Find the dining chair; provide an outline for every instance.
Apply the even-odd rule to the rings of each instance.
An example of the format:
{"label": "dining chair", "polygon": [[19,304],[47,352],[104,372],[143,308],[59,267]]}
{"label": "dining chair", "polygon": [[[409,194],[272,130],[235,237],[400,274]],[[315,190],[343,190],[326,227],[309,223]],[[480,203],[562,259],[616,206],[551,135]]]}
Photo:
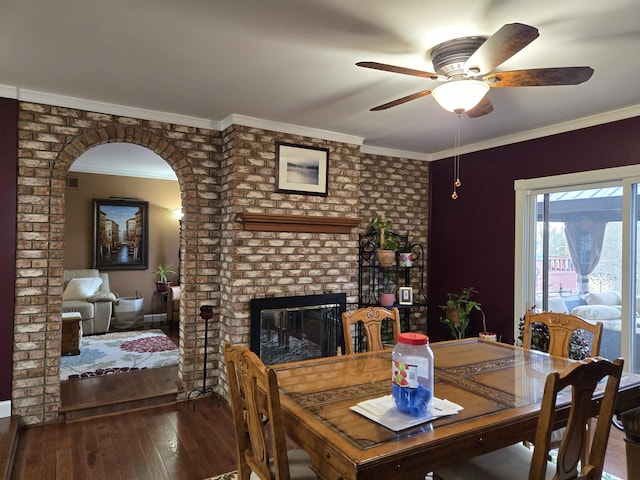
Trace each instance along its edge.
{"label": "dining chair", "polygon": [[264,365],[257,355],[244,346],[236,346],[226,343],[224,347],[224,356],[227,373],[232,413],[237,446],[238,468],[238,480],[258,479],[263,480],[316,479],[317,477],[309,467],[311,459],[302,449],[295,449],[287,451],[286,440],[282,418],[276,372]]}
{"label": "dining chair", "polygon": [[385,348],[382,332],[383,328],[383,323],[386,319],[390,325],[392,333],[392,346],[396,344],[400,330],[400,316],[398,308],[370,307],[364,307],[351,312],[342,312],[342,322],[346,354],[357,353],[358,351],[354,343],[353,327],[356,332],[359,332],[358,328],[360,327],[364,333],[366,345],[366,351],[379,351]]}
{"label": "dining chair", "polygon": [[[590,334],[589,351],[589,357],[595,357],[599,355],[603,328],[603,322],[591,323],[575,315],[551,312],[543,312],[535,314],[529,310],[525,313],[524,323],[523,348],[531,348],[533,325],[539,323],[546,325],[549,333],[549,343],[548,354],[565,358],[570,358],[570,341],[573,334],[576,330],[581,329]],[[555,431],[552,435],[550,449],[558,448],[564,431],[562,428]],[[589,447],[589,435],[584,447],[583,460],[585,460]],[[591,422],[587,422],[586,428],[589,433],[591,426]]]}
{"label": "dining chair", "polygon": [[[472,479],[479,480],[520,480],[524,479],[539,480],[556,478],[593,480],[601,478],[608,439],[624,362],[622,358],[611,361],[596,356],[571,365],[561,372],[553,372],[547,376],[536,431],[533,451],[521,443],[510,446],[437,471],[433,477],[440,480]],[[548,457],[559,392],[570,386],[570,408],[568,420],[559,448],[556,462],[549,461]],[[588,433],[585,427],[590,415],[593,394],[600,381],[607,377],[602,399],[598,403],[598,415],[593,438],[587,459],[579,465]],[[563,392],[564,400],[569,400],[567,392]]]}
{"label": "dining chair", "polygon": [[571,336],[578,328],[590,333],[591,337],[590,346],[590,356],[594,357],[599,355],[603,328],[602,322],[590,323],[579,317],[569,314],[550,312],[544,312],[535,314],[529,310],[525,314],[524,322],[523,343],[524,348],[531,348],[532,330],[533,323],[541,323],[546,325],[549,331],[549,346],[548,353],[553,356],[557,356],[565,358],[569,358],[569,353]]}

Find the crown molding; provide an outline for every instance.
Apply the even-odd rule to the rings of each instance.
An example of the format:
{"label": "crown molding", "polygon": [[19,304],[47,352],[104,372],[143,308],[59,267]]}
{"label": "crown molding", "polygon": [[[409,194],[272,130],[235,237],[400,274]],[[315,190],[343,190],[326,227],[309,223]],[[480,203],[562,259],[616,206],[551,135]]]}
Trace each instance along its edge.
{"label": "crown molding", "polygon": [[360,151],[365,154],[385,156],[410,159],[424,161],[431,161],[431,155],[426,153],[422,153],[416,152],[391,149],[366,145],[362,145]]}
{"label": "crown molding", "polygon": [[171,113],[138,108],[134,107],[60,95],[26,89],[17,88],[15,98],[21,101],[30,102],[108,114],[161,122],[170,123],[198,128],[215,129],[212,120]]}
{"label": "crown molding", "polygon": [[231,114],[221,121],[145,109],[54,94],[4,85],[0,85],[0,97],[11,98],[23,101],[83,110],[175,124],[193,127],[222,131],[234,124],[337,142],[359,145],[361,153],[426,161],[433,161],[451,157],[457,154],[461,155],[544,137],[634,117],[640,116],[640,105],[628,107],[557,124],[504,136],[462,146],[458,149],[449,149],[431,153],[413,152],[365,145],[362,137],[336,132],[235,114]]}
{"label": "crown molding", "polygon": [[5,98],[13,99],[17,99],[17,88],[15,87],[4,85],[0,85],[0,97]]}
{"label": "crown molding", "polygon": [[169,175],[165,175],[153,172],[147,170],[143,172],[112,168],[105,167],[104,165],[96,164],[88,168],[78,167],[74,167],[73,164],[70,170],[69,169],[70,174],[77,173],[99,174],[106,175],[154,179],[161,180],[176,181],[177,179],[176,174]]}
{"label": "crown molding", "polygon": [[451,149],[445,150],[431,154],[430,160],[437,160],[452,157],[457,154],[461,155],[531,140],[553,135],[604,124],[635,117],[640,115],[640,105],[636,105],[573,120],[552,125],[537,129],[529,130],[510,135],[495,138],[487,141],[475,143],[463,146],[458,149]]}
{"label": "crown molding", "polygon": [[241,125],[249,127],[286,133],[314,138],[318,138],[330,141],[334,141],[342,143],[361,145],[363,141],[362,137],[331,131],[274,121],[236,114],[231,114],[222,121],[222,130],[232,125]]}

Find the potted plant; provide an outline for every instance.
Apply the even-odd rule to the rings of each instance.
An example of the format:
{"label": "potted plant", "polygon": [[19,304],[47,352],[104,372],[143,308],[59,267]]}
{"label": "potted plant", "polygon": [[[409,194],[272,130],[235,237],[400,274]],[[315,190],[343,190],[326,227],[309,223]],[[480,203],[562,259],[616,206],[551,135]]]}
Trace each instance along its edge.
{"label": "potted plant", "polygon": [[167,292],[171,284],[168,280],[167,275],[172,274],[177,274],[172,265],[165,265],[159,264],[157,270],[153,273],[159,276],[159,281],[156,281],[156,287],[158,292]]}
{"label": "potted plant", "polygon": [[440,321],[448,326],[452,334],[455,339],[461,339],[465,337],[465,332],[468,326],[471,312],[475,310],[482,312],[481,308],[481,304],[471,298],[473,296],[478,293],[473,287],[463,288],[462,293],[456,294],[448,293],[448,299],[445,305],[440,306],[445,312],[445,317],[441,317]]}
{"label": "potted plant", "polygon": [[393,270],[386,270],[383,274],[383,282],[381,287],[379,291],[379,297],[380,305],[388,307],[393,305],[395,303],[397,287],[396,284],[396,272]]}
{"label": "potted plant", "polygon": [[386,233],[391,224],[391,220],[385,220],[384,215],[377,217],[370,218],[370,224],[372,231],[376,231],[379,232],[379,245],[376,251],[376,257],[380,266],[385,267],[389,267],[395,265],[395,252],[398,246],[396,239]]}
{"label": "potted plant", "polygon": [[481,309],[480,311],[482,315],[483,331],[479,332],[479,338],[490,341],[498,341],[496,333],[487,331],[486,324],[486,317],[483,311]]}

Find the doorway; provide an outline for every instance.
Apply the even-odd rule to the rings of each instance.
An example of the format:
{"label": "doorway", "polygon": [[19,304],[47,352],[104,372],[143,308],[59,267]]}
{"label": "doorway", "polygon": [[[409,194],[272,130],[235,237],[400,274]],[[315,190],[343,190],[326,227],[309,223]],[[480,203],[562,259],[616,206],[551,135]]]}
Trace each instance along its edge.
{"label": "doorway", "polygon": [[[116,270],[100,269],[108,272],[111,289],[118,298],[135,297],[144,299],[144,322],[141,330],[158,329],[165,333],[177,346],[179,342],[179,325],[170,326],[166,320],[170,313],[169,300],[162,296],[158,302],[155,293],[156,270],[159,264],[172,266],[175,271],[179,272],[180,223],[173,212],[182,206],[180,188],[174,172],[164,159],[145,147],[128,143],[108,143],[88,149],[69,168],[66,195],[64,262],[64,270],[92,268],[94,242],[92,236],[95,229],[94,223],[93,200],[99,199],[121,198],[149,202],[149,259],[148,268],[131,270],[121,268]],[[62,410],[65,409],[65,398],[81,398],[84,403],[93,396],[105,401],[104,394],[98,394],[93,389],[103,389],[124,399],[133,389],[123,390],[109,385],[120,376],[128,373],[119,373],[111,379],[92,379],[84,384],[81,392],[68,393],[68,388],[61,386]],[[161,385],[161,389],[165,394],[168,383],[176,392],[177,366],[169,372],[165,371],[162,380],[155,380],[142,390],[148,391],[155,385]],[[143,384],[144,380],[140,378],[153,370],[140,370],[137,374],[137,384]],[[179,284],[179,274],[174,274],[170,280],[175,284]],[[112,321],[110,332],[116,332]]]}
{"label": "doorway", "polygon": [[603,331],[600,355],[608,358],[625,357],[625,368],[634,373],[640,372],[640,315],[638,311],[638,299],[640,295],[640,283],[638,279],[638,247],[640,208],[640,167],[632,166],[516,182],[517,201],[516,282],[516,306],[523,313],[525,308],[576,315],[592,323],[599,322],[603,323]]}

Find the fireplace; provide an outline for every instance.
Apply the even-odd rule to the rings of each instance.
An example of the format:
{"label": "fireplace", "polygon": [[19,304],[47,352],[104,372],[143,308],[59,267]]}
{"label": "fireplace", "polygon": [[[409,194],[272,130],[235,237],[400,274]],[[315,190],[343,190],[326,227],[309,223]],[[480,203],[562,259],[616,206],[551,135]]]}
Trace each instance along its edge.
{"label": "fireplace", "polygon": [[336,355],[338,351],[344,351],[344,343],[341,316],[346,309],[346,293],[284,297],[277,297],[251,300],[251,309],[250,349],[258,355],[266,365]]}

